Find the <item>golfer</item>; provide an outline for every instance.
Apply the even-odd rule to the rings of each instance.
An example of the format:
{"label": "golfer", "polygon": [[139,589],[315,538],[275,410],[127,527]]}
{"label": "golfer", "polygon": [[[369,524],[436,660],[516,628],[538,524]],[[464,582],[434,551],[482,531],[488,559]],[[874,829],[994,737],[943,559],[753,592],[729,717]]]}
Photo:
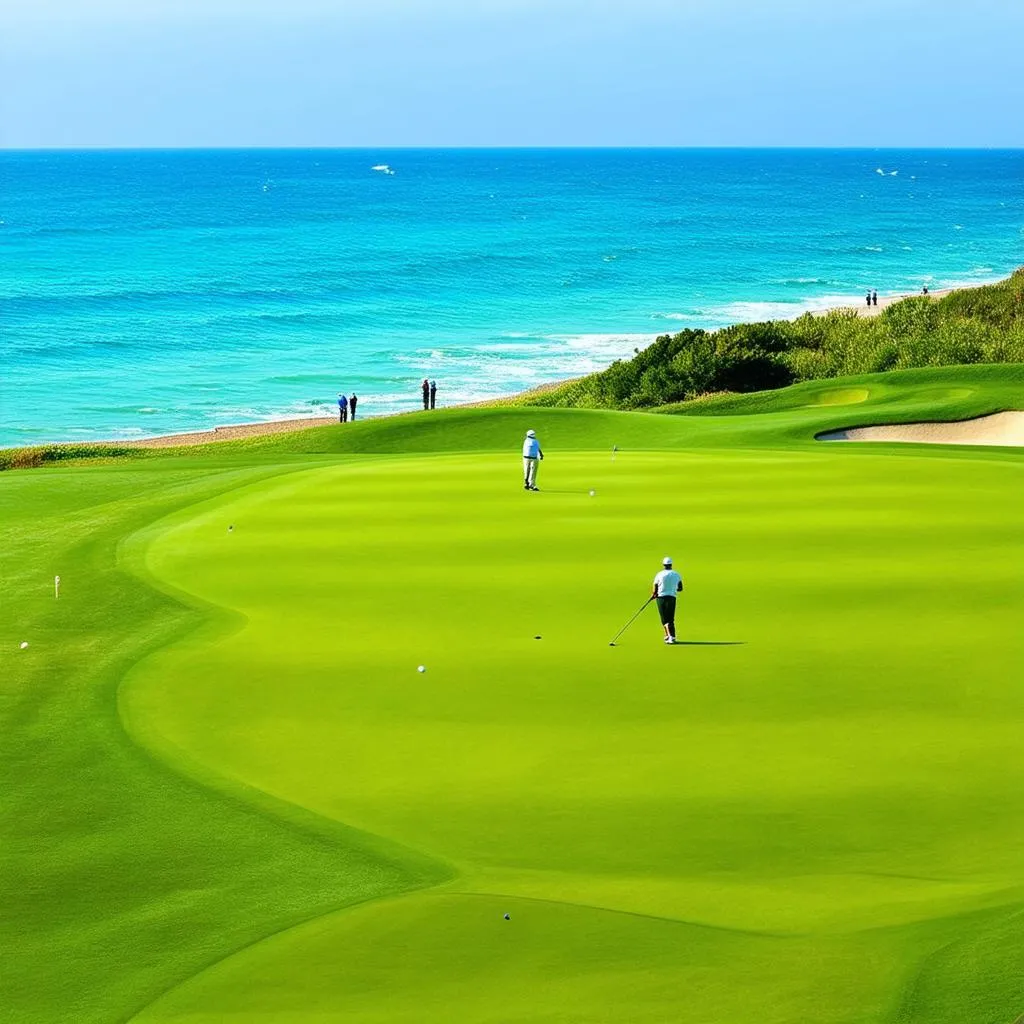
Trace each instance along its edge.
{"label": "golfer", "polygon": [[339,423],[346,423],[348,416],[348,399],[344,393],[339,393],[337,402],[339,413]]}
{"label": "golfer", "polygon": [[523,455],[524,489],[534,491],[540,490],[536,485],[538,461],[543,460],[544,456],[534,430],[527,431],[523,444]]}
{"label": "golfer", "polygon": [[676,595],[683,590],[683,582],[679,573],[674,570],[671,556],[663,559],[663,569],[654,576],[652,596],[656,601],[665,634],[664,644],[676,645],[675,624]]}

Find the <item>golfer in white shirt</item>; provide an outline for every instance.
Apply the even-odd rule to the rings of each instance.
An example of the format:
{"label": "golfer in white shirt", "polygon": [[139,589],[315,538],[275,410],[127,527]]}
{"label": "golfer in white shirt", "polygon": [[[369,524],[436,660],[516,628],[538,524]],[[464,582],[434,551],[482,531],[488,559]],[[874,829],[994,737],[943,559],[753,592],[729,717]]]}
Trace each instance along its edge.
{"label": "golfer in white shirt", "polygon": [[676,643],[675,624],[676,594],[683,590],[683,582],[679,573],[674,570],[671,557],[664,557],[662,570],[654,576],[652,598],[656,599],[661,622],[665,631],[664,643],[671,645]]}
{"label": "golfer in white shirt", "polygon": [[538,461],[543,460],[544,456],[534,430],[527,431],[523,444],[523,455],[524,489],[534,491],[538,491],[536,484]]}

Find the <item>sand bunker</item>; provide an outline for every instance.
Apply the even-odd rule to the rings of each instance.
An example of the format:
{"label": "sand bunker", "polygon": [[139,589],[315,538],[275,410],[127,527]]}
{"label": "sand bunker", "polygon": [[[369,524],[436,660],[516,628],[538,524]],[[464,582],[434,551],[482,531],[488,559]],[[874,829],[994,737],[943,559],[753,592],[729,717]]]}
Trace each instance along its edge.
{"label": "sand bunker", "polygon": [[934,422],[860,427],[818,434],[816,439],[824,441],[862,441],[1004,446],[1024,446],[1024,411],[1008,411],[962,421]]}

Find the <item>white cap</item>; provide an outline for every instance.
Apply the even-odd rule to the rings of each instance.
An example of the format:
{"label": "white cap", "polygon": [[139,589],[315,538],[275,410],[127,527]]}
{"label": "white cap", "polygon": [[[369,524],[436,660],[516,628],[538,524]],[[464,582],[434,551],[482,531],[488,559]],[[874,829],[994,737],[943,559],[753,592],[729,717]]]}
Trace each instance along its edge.
{"label": "white cap", "polygon": [[667,556],[663,559],[663,566],[671,566],[673,563],[671,557]]}
{"label": "white cap", "polygon": [[526,432],[526,436],[529,437],[535,437],[535,431],[531,429]]}

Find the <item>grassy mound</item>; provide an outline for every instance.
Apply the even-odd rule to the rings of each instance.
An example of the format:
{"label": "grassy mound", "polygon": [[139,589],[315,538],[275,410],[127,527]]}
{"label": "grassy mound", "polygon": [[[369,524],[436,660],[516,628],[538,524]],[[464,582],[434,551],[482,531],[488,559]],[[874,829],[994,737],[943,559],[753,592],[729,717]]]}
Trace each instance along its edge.
{"label": "grassy mound", "polygon": [[804,381],[919,367],[985,363],[1024,363],[1024,267],[1002,283],[953,292],[941,298],[913,297],[890,305],[876,317],[861,317],[856,310],[838,310],[820,316],[808,313],[795,320],[742,324],[711,332],[691,329],[661,337],[630,360],[616,362],[608,369],[525,398],[525,403],[538,406],[629,409],[650,408],[720,392],[743,393],[773,389]]}
{"label": "grassy mound", "polygon": [[[0,629],[3,730],[3,1005],[13,1021],[571,1020],[1010,1022],[1022,1009],[1017,963],[1024,952],[1020,732],[1024,717],[1019,450],[822,447],[813,434],[885,416],[950,418],[1024,405],[1021,368],[978,367],[817,384],[708,404],[700,416],[502,408],[405,417],[92,465],[61,464],[0,477],[5,613]],[[686,580],[679,648],[665,648],[649,609],[615,649],[606,642],[637,607],[663,554],[675,554]],[[548,452],[536,496],[520,489],[517,445],[527,425],[537,429]]]}

